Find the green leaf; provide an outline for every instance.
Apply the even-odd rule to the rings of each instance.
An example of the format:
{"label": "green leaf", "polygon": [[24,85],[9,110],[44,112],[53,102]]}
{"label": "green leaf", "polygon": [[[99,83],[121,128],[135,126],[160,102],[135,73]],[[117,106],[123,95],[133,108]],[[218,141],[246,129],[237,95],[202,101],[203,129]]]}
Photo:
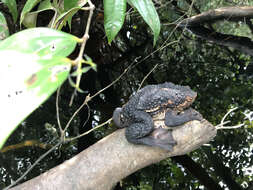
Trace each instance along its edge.
{"label": "green leaf", "polygon": [[128,3],[132,6],[136,8],[145,21],[149,26],[153,32],[154,34],[154,40],[153,44],[155,45],[156,42],[158,38],[160,31],[160,22],[159,17],[153,4],[152,0],[128,0]]}
{"label": "green leaf", "polygon": [[24,18],[22,22],[24,25],[25,26],[28,28],[36,27],[37,19],[38,14],[41,12],[48,10],[54,10],[54,7],[52,5],[50,0],[44,0],[46,1],[42,1],[39,6],[37,11],[27,13],[24,17]]}
{"label": "green leaf", "polygon": [[85,73],[89,71],[92,67],[90,66],[82,68],[80,71],[77,70],[72,73],[71,74],[72,77],[75,77],[82,73]]}
{"label": "green leaf", "polygon": [[65,12],[73,8],[78,6],[78,1],[80,0],[70,0],[72,1],[68,0],[64,0],[64,10]]}
{"label": "green leaf", "polygon": [[[71,22],[73,15],[77,13],[76,12],[80,10],[82,8],[80,7],[75,7],[77,8],[72,8],[72,9],[68,11],[63,13],[57,18],[55,24],[56,22],[58,26],[57,29],[61,30],[62,27],[66,25],[67,21],[70,23],[70,24],[71,25]],[[70,28],[72,27],[70,26]]]}
{"label": "green leaf", "polygon": [[84,54],[85,59],[84,62],[85,63],[91,66],[91,68],[95,71],[97,71],[97,66],[88,55]]}
{"label": "green leaf", "polygon": [[24,119],[53,93],[66,79],[69,73],[71,66],[71,61],[67,57],[74,49],[79,40],[78,38],[69,34],[47,28],[34,28],[19,32],[0,42],[0,56],[1,60],[0,79],[0,84],[2,87],[2,92],[0,96],[1,113],[5,116],[1,117],[0,136],[0,149],[8,137],[15,129],[20,122]]}
{"label": "green leaf", "polygon": [[1,0],[8,8],[9,10],[12,15],[12,17],[15,23],[17,20],[18,13],[17,8],[16,1],[14,0]]}
{"label": "green leaf", "polygon": [[24,30],[11,36],[0,43],[0,51],[3,50],[15,50],[24,53],[31,53],[31,54],[35,53],[42,57],[55,56],[55,55],[62,56],[66,56],[70,54],[76,46],[76,42],[82,41],[78,38],[72,35],[59,31],[47,28],[39,27],[35,28]]}
{"label": "green leaf", "polygon": [[9,36],[9,32],[6,20],[3,14],[0,12],[0,40],[2,40]]}
{"label": "green leaf", "polygon": [[23,9],[22,10],[20,18],[20,25],[21,25],[26,15],[27,14],[42,0],[27,0],[25,4]]}
{"label": "green leaf", "polygon": [[33,13],[27,13],[24,18],[22,22],[25,27],[27,28],[31,28],[36,27],[38,13],[37,13],[31,12]]}
{"label": "green leaf", "polygon": [[126,11],[126,0],[104,0],[104,24],[106,35],[108,39],[108,43],[110,44],[120,30],[124,22]]}
{"label": "green leaf", "polygon": [[55,22],[58,26],[57,29],[61,29],[62,27],[66,25],[67,21],[71,29],[71,23],[73,15],[77,13],[87,2],[87,0],[76,0],[72,1],[66,0],[64,2],[64,12],[59,15]]}
{"label": "green leaf", "polygon": [[82,90],[81,88],[80,90],[80,87],[76,85],[76,83],[72,80],[70,76],[68,78],[69,84],[79,92],[82,93],[87,93],[87,92]]}

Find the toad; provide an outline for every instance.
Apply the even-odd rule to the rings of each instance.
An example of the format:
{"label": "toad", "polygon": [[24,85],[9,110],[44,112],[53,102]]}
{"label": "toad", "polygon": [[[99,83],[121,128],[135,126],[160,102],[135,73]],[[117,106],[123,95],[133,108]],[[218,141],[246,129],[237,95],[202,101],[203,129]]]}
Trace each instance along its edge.
{"label": "toad", "polygon": [[[125,135],[127,140],[131,143],[138,144],[142,144],[152,146],[159,147],[166,150],[171,151],[176,144],[176,141],[173,139],[171,131],[173,128],[183,124],[189,121],[196,120],[202,120],[202,117],[200,113],[189,107],[194,101],[198,94],[192,90],[191,90],[189,86],[183,86],[172,84],[174,83],[166,82],[162,84],[152,85],[148,85],[141,89],[135,94],[131,95],[129,101],[124,105],[120,108],[116,108],[113,114],[113,119],[116,125],[120,128],[126,127]],[[160,127],[155,127],[153,118],[155,118],[164,113],[164,123],[167,129]]]}

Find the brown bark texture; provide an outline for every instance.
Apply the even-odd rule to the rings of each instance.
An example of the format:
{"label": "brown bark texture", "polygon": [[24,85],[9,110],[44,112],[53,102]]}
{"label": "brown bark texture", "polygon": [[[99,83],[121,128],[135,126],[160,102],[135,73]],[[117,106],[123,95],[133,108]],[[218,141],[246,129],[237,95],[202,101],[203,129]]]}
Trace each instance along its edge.
{"label": "brown bark texture", "polygon": [[235,22],[241,21],[245,22],[253,34],[253,25],[250,19],[253,19],[253,6],[245,6],[243,7],[225,7],[212,10],[199,14],[183,20],[178,24],[178,26],[191,32],[201,38],[220,45],[234,48],[244,53],[249,55],[253,55],[253,42],[250,38],[242,36],[238,36],[229,34],[224,34],[213,30],[213,27],[206,27],[218,21],[231,21]]}
{"label": "brown bark texture", "polygon": [[216,128],[206,120],[201,121],[191,121],[173,130],[172,134],[177,143],[171,152],[166,151],[159,148],[154,148],[141,145],[135,145],[128,143],[124,136],[125,129],[120,129],[99,141],[90,147],[69,160],[41,175],[11,189],[14,190],[53,190],[109,190],[119,181],[134,172],[144,167],[162,160],[166,158],[178,155],[183,155],[196,149],[203,144],[209,142],[216,134]]}
{"label": "brown bark texture", "polygon": [[235,21],[242,20],[242,21],[246,18],[250,19],[253,18],[253,6],[238,6],[234,7],[225,7],[212,10],[205,12],[202,13],[183,20],[179,23],[179,26],[194,26],[207,23],[212,23],[218,20],[222,20],[226,19],[228,21]]}

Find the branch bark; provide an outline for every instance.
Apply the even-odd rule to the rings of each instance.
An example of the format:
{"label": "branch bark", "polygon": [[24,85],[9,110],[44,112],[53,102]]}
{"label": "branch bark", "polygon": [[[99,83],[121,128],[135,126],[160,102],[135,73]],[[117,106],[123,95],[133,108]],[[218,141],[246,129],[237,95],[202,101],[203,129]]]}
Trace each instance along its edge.
{"label": "branch bark", "polygon": [[183,20],[178,24],[179,27],[188,29],[189,31],[203,39],[210,41],[210,42],[229,47],[231,47],[249,55],[253,55],[253,42],[250,38],[241,36],[237,36],[228,34],[224,34],[219,32],[214,31],[212,26],[212,30],[204,26],[207,24],[209,25],[221,20],[232,21],[244,21],[251,30],[252,32],[252,24],[249,20],[253,18],[253,6],[247,6],[249,7],[242,6],[244,7],[225,7],[208,11],[191,17]]}
{"label": "branch bark", "polygon": [[196,26],[202,24],[208,23],[212,23],[219,20],[223,20],[225,19],[228,21],[236,21],[240,20],[244,21],[245,18],[249,18],[247,19],[253,18],[253,6],[240,6],[242,7],[237,6],[235,7],[225,7],[207,11],[202,13],[183,20],[179,23],[180,27],[185,26]]}
{"label": "branch bark", "polygon": [[182,155],[194,150],[201,146],[203,144],[208,142],[216,135],[216,131],[215,127],[205,120],[200,121],[191,121],[173,130],[172,134],[177,143],[172,152],[168,152],[164,150],[141,145],[134,145],[127,142],[124,134],[125,130],[123,129],[119,130],[104,138],[95,144],[64,163],[35,178],[13,188],[11,190],[35,190],[33,189],[42,190],[67,190],[71,189],[80,190],[109,190],[119,181],[134,172],[144,167],[162,160],[166,158],[178,155]]}

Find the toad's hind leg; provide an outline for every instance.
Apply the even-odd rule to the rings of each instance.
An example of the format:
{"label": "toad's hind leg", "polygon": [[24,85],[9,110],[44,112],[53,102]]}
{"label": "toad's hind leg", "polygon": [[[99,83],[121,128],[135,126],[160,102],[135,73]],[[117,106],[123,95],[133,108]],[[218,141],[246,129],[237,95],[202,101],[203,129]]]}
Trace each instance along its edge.
{"label": "toad's hind leg", "polygon": [[165,115],[165,125],[169,127],[173,127],[176,126],[181,125],[189,121],[195,120],[199,120],[199,121],[203,119],[202,115],[198,112],[195,110],[191,108],[184,110],[183,112],[179,112],[179,113],[175,111],[167,111]]}
{"label": "toad's hind leg", "polygon": [[135,144],[142,144],[150,146],[158,147],[171,151],[173,147],[176,143],[173,138],[170,131],[161,128],[155,129],[154,130],[154,126],[153,121],[151,116],[145,112],[140,111],[135,113],[135,122],[126,128],[126,132],[125,134],[128,141]]}
{"label": "toad's hind leg", "polygon": [[162,128],[157,128],[149,135],[139,140],[142,141],[144,145],[145,144],[150,146],[157,147],[164,149],[168,151],[172,151],[174,146],[177,144],[172,135],[172,132],[173,131]]}

